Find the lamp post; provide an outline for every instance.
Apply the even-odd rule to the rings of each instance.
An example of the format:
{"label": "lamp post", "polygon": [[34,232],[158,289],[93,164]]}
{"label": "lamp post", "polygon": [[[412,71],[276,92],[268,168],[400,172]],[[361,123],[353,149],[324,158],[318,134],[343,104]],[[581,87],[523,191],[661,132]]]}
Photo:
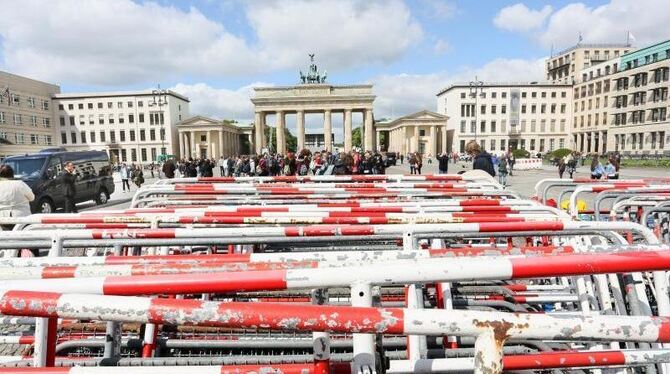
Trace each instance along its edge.
{"label": "lamp post", "polygon": [[150,107],[158,106],[159,112],[158,123],[160,124],[161,148],[161,155],[165,156],[166,151],[165,148],[165,139],[164,120],[164,116],[163,107],[168,104],[167,99],[168,90],[162,89],[158,83],[157,89],[152,90],[152,100],[149,104]]}
{"label": "lamp post", "polygon": [[[470,92],[470,97],[475,99],[475,128],[474,137],[477,142],[477,128],[479,124],[477,123],[479,107],[478,109],[478,102],[477,98],[478,96],[484,97],[483,86],[483,81],[478,80],[477,76],[475,76],[475,80],[470,82],[469,86]],[[477,93],[479,90],[479,95]]]}

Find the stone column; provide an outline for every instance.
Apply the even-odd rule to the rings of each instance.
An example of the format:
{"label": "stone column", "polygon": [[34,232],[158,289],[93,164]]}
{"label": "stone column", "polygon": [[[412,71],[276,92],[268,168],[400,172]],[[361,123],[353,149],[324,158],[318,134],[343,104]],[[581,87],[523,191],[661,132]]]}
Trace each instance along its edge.
{"label": "stone column", "polygon": [[222,129],[221,128],[218,132],[218,146],[219,154],[217,155],[218,157],[223,156],[224,152],[224,142],[223,138],[224,130]]}
{"label": "stone column", "polygon": [[402,132],[401,130],[402,138],[402,150],[403,154],[407,155],[410,152],[408,135],[409,131],[409,127],[408,126],[404,126]]}
{"label": "stone column", "polygon": [[179,132],[179,137],[180,153],[179,157],[182,158],[186,157],[185,156],[185,144],[186,146],[185,138],[185,134],[181,132]]}
{"label": "stone column", "polygon": [[442,144],[441,149],[442,147],[442,153],[446,153],[448,149],[447,141],[447,128],[446,124],[442,126],[441,127],[441,136]]}
{"label": "stone column", "polygon": [[[210,144],[212,144],[211,149],[210,158],[218,158],[220,152],[219,141],[218,136],[214,137],[214,132],[216,132],[216,130],[214,130],[209,133],[212,134]],[[218,132],[220,133],[220,129]]]}
{"label": "stone column", "polygon": [[366,109],[364,112],[364,122],[365,140],[364,149],[367,151],[373,151],[375,147],[374,137],[373,124],[373,120],[372,109]]}
{"label": "stone column", "polygon": [[285,113],[282,111],[276,111],[276,130],[277,142],[276,140],[277,148],[277,153],[284,155],[286,154],[286,143],[284,131],[285,129]]}
{"label": "stone column", "polygon": [[[377,151],[381,151],[381,134],[380,132],[376,132],[375,137],[375,148]],[[386,134],[387,151],[388,149],[390,135],[390,131],[388,131],[386,132],[387,136]]]}
{"label": "stone column", "polygon": [[348,152],[352,150],[352,110],[347,108],[344,112],[344,152]]}
{"label": "stone column", "polygon": [[414,134],[412,138],[412,152],[419,152],[419,130],[420,126],[414,126]]}
{"label": "stone column", "polygon": [[254,147],[257,154],[261,153],[263,147],[264,137],[264,119],[265,114],[262,112],[255,112],[255,126],[254,128],[255,132],[255,136]]}
{"label": "stone column", "polygon": [[197,156],[197,152],[195,142],[195,131],[190,131],[189,135],[190,139],[190,149],[191,149],[189,157],[196,158]]}
{"label": "stone column", "polygon": [[296,151],[299,152],[305,148],[305,126],[304,122],[305,118],[305,114],[304,111],[300,110],[296,112],[296,120],[297,142],[297,147]]}
{"label": "stone column", "polygon": [[324,135],[325,149],[331,153],[333,148],[332,129],[332,115],[331,110],[324,110]]}
{"label": "stone column", "polygon": [[437,140],[436,125],[432,125],[430,128],[430,144],[429,142],[430,148],[430,152],[433,157],[437,157]]}

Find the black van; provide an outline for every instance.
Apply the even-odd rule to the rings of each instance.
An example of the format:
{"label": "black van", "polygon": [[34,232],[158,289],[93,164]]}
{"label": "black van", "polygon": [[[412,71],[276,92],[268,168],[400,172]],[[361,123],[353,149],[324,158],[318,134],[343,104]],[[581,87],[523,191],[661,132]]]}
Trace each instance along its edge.
{"label": "black van", "polygon": [[16,178],[20,178],[30,186],[36,198],[31,204],[31,210],[35,213],[51,213],[64,206],[64,189],[58,178],[66,162],[72,161],[76,168],[77,179],[75,203],[93,200],[100,205],[106,203],[115,188],[111,165],[107,153],[103,151],[78,151],[68,152],[61,148],[44,149],[38,153],[19,156],[13,156],[5,158],[2,163],[12,167]]}

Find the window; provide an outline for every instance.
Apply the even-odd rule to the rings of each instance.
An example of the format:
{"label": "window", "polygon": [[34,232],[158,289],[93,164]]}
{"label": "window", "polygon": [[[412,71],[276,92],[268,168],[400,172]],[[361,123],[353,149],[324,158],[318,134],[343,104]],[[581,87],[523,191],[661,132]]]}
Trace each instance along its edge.
{"label": "window", "polygon": [[144,123],[144,113],[140,113],[139,116],[139,123]]}
{"label": "window", "polygon": [[84,107],[83,103],[79,103],[78,105],[78,109],[83,110],[84,108]]}
{"label": "window", "polygon": [[534,114],[536,113],[536,105],[534,104],[532,105],[531,106],[531,113]]}
{"label": "window", "polygon": [[496,121],[491,121],[491,132],[494,133],[496,132]]}
{"label": "window", "polygon": [[541,91],[541,96],[542,98],[546,98],[546,93],[544,90],[542,93]]}
{"label": "window", "polygon": [[501,108],[501,114],[506,114],[506,105],[502,105]]}
{"label": "window", "polygon": [[485,133],[486,131],[486,121],[481,121],[480,124],[480,133]]}
{"label": "window", "polygon": [[156,139],[155,129],[150,129],[149,134],[150,134],[149,139],[150,137],[150,141],[155,141]]}
{"label": "window", "polygon": [[140,149],[141,157],[141,161],[145,162],[146,160],[147,162],[147,155],[146,148],[142,148]]}
{"label": "window", "polygon": [[565,114],[566,110],[566,104],[561,104],[560,114],[561,112],[561,114]]}
{"label": "window", "polygon": [[507,92],[503,92],[502,91],[501,96],[503,99],[507,97]]}
{"label": "window", "polygon": [[521,106],[521,113],[524,114],[526,113],[526,106],[525,104]]}
{"label": "window", "polygon": [[70,126],[75,126],[75,117],[73,116],[69,116],[69,120]]}
{"label": "window", "polygon": [[424,129],[420,129],[419,132],[419,136],[425,136],[425,131]]}
{"label": "window", "polygon": [[470,124],[470,133],[476,133],[476,123],[473,119]]}
{"label": "window", "polygon": [[15,113],[13,114],[14,124],[17,125],[21,125],[22,123],[22,118],[21,114]]}
{"label": "window", "polygon": [[50,128],[50,118],[43,118],[42,125],[43,123],[43,127],[48,128]]}
{"label": "window", "polygon": [[28,97],[27,102],[28,102],[28,106],[31,108],[35,108],[35,98],[33,97]]}
{"label": "window", "polygon": [[481,108],[480,113],[482,114],[486,114],[486,107],[485,105],[481,105]]}
{"label": "window", "polygon": [[103,109],[103,103],[101,102],[100,101],[97,105],[98,109]]}
{"label": "window", "polygon": [[107,107],[108,109],[112,109],[113,107],[113,103],[111,102],[107,102]]}
{"label": "window", "polygon": [[464,120],[462,120],[460,124],[460,134],[465,133],[466,127],[466,121]]}
{"label": "window", "polygon": [[491,114],[496,114],[497,110],[496,105],[492,105],[491,108]]}
{"label": "window", "polygon": [[80,135],[81,143],[83,144],[87,143],[86,140],[86,132],[82,131],[81,130]]}
{"label": "window", "polygon": [[551,94],[551,98],[556,98],[556,93],[554,90]]}
{"label": "window", "polygon": [[122,109],[123,107],[123,102],[117,102],[117,108]]}
{"label": "window", "polygon": [[42,109],[45,110],[49,110],[49,101],[45,100],[42,103]]}
{"label": "window", "polygon": [[544,120],[541,120],[540,131],[544,133],[545,131],[546,133],[546,120],[542,119]]}
{"label": "window", "polygon": [[31,121],[31,126],[36,127],[37,125],[37,117],[35,115],[31,115],[30,117]]}
{"label": "window", "polygon": [[536,127],[536,120],[531,120],[531,127],[530,132],[536,132],[537,128]]}
{"label": "window", "polygon": [[126,138],[125,140],[125,132],[124,130],[120,130],[119,133],[119,138],[121,142],[125,142]]}
{"label": "window", "polygon": [[130,129],[129,134],[130,141],[134,142],[136,140],[135,131],[136,130],[131,130]]}
{"label": "window", "polygon": [[136,149],[132,148],[131,151],[131,160],[132,162],[136,162],[137,160],[137,153]]}
{"label": "window", "polygon": [[156,148],[151,148],[151,159],[154,160],[156,159],[156,153],[157,155]]}
{"label": "window", "polygon": [[38,139],[38,135],[36,134],[30,134],[31,144],[33,144],[34,145],[39,143]]}
{"label": "window", "polygon": [[492,98],[496,98],[497,97],[497,93],[496,92],[492,92],[491,97]]}
{"label": "window", "polygon": [[126,149],[121,149],[121,158],[125,161],[127,161],[127,154]]}
{"label": "window", "polygon": [[98,121],[100,125],[104,124],[104,118],[105,118],[103,114],[100,114],[99,117]]}
{"label": "window", "polygon": [[129,114],[128,117],[128,123],[132,123],[130,124],[134,123],[134,116],[133,114]]}
{"label": "window", "polygon": [[140,141],[146,141],[145,129],[141,129],[139,133],[140,135]]}
{"label": "window", "polygon": [[550,111],[550,113],[555,114],[556,112],[556,104],[551,104]]}
{"label": "window", "polygon": [[89,116],[89,124],[91,125],[95,124],[94,115],[92,114],[90,115]]}
{"label": "window", "polygon": [[494,149],[495,151],[495,147],[496,143],[495,139],[491,139],[490,142],[490,147],[489,149],[493,151]]}
{"label": "window", "polygon": [[62,110],[60,111],[64,110],[64,105],[63,104],[59,104],[58,106],[59,110]]}
{"label": "window", "polygon": [[96,133],[95,131],[91,131],[89,135],[90,135],[90,141],[91,143],[95,143],[96,141]]}
{"label": "window", "polygon": [[550,132],[552,132],[552,133],[556,131],[556,121],[555,119],[551,119],[550,124]]}
{"label": "window", "polygon": [[100,131],[100,142],[106,142],[106,132],[104,131]]}
{"label": "window", "polygon": [[69,110],[73,110],[74,109],[74,105],[72,104],[68,104],[68,108]]}
{"label": "window", "polygon": [[542,114],[546,113],[546,104],[541,104],[541,112]]}
{"label": "window", "polygon": [[521,130],[519,131],[524,132],[526,131],[526,120],[522,120],[521,123]]}
{"label": "window", "polygon": [[[128,101],[127,103],[127,107],[129,108],[133,108],[133,103],[132,101]],[[133,161],[135,161],[134,159]]]}
{"label": "window", "polygon": [[532,98],[536,98],[537,96],[537,92],[532,92],[531,95]]}
{"label": "window", "polygon": [[119,116],[119,124],[123,124],[125,120],[125,119],[121,113]]}
{"label": "window", "polygon": [[110,131],[110,142],[112,143],[116,143],[116,135],[115,131],[111,130],[113,131]]}
{"label": "window", "polygon": [[466,93],[464,92],[462,92],[460,96],[462,98],[460,99],[465,99],[466,97]]}
{"label": "window", "polygon": [[564,119],[562,119],[560,123],[560,132],[564,133],[565,131],[566,120]]}
{"label": "window", "polygon": [[505,151],[506,149],[506,139],[501,139],[500,144],[500,149],[501,151]]}
{"label": "window", "polygon": [[76,144],[77,142],[76,132],[72,131],[74,132],[71,132],[71,142],[72,144]]}
{"label": "window", "polygon": [[61,144],[67,144],[67,133],[63,132],[61,132]]}
{"label": "window", "polygon": [[111,113],[108,117],[109,124],[114,124],[114,117]]}
{"label": "window", "polygon": [[501,132],[506,132],[506,120],[502,120],[501,123]]}
{"label": "window", "polygon": [[51,144],[52,146],[52,136],[50,135],[44,135],[44,140],[45,144],[50,146]]}
{"label": "window", "polygon": [[65,126],[65,117],[61,116],[60,119],[60,126],[63,127]]}
{"label": "window", "polygon": [[[143,101],[138,101],[138,107],[143,107]],[[145,152],[146,154],[146,149]]]}
{"label": "window", "polygon": [[88,109],[92,110],[93,108],[93,103],[88,103],[87,108],[88,106]]}
{"label": "window", "polygon": [[531,139],[530,142],[530,148],[531,150],[535,150],[535,139]]}
{"label": "window", "polygon": [[522,98],[526,98],[527,97],[527,93],[526,92],[522,92],[521,95]]}

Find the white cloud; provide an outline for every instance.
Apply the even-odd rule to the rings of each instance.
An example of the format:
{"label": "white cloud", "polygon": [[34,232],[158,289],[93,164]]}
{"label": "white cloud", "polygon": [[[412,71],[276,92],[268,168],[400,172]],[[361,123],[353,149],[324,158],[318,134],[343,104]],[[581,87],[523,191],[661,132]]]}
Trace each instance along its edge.
{"label": "white cloud", "polygon": [[383,63],[395,60],[423,36],[421,27],[411,16],[409,9],[401,1],[322,1],[245,2],[251,35],[243,36],[232,33],[223,23],[208,18],[194,7],[187,11],[150,2],[138,3],[128,0],[92,0],[88,1],[64,0],[49,2],[48,7],[40,0],[0,0],[0,39],[2,43],[2,67],[13,72],[53,82],[65,81],[71,84],[119,86],[169,80],[188,74],[202,79],[221,76],[266,73],[304,64],[307,52],[315,52],[333,68],[344,68],[372,63]]}
{"label": "white cloud", "polygon": [[[670,38],[670,30],[667,26],[670,22],[670,14],[667,10],[668,0],[612,0],[608,3],[595,7],[590,7],[580,2],[571,3],[553,12],[544,26],[537,30],[527,33],[528,37],[537,41],[542,45],[546,47],[553,45],[559,48],[571,46],[577,43],[579,31],[583,33],[583,43],[622,43],[626,41],[627,32],[631,31],[636,37],[636,45],[643,46]],[[527,31],[522,29],[517,29],[513,31]]]}
{"label": "white cloud", "polygon": [[[376,118],[394,118],[425,109],[436,111],[436,94],[449,84],[473,80],[475,76],[487,82],[514,81],[541,81],[543,76],[543,58],[530,60],[514,59],[496,59],[480,67],[463,67],[454,73],[442,72],[431,74],[412,74],[380,75],[368,81],[373,84],[376,97],[374,110]],[[190,109],[192,115],[204,115],[219,119],[235,119],[243,123],[253,122],[253,106],[249,99],[254,95],[253,88],[259,86],[272,86],[268,83],[257,82],[237,89],[229,89],[215,88],[205,83],[187,84],[178,84],[170,88],[188,97],[191,101]],[[308,130],[317,130],[321,128],[322,120],[313,116],[308,116],[306,123]],[[334,126],[340,126],[341,119],[333,117]],[[292,117],[287,122],[293,123]]]}
{"label": "white cloud", "polygon": [[254,94],[254,87],[262,86],[267,87],[272,85],[268,83],[256,82],[235,90],[215,88],[205,83],[187,84],[180,83],[169,89],[184,95],[190,99],[190,111],[192,115],[202,115],[218,119],[234,119],[242,123],[248,123],[253,121],[253,105],[250,100]]}
{"label": "white cloud", "polygon": [[495,25],[499,28],[510,31],[528,31],[536,29],[542,26],[547,18],[552,12],[552,8],[549,4],[538,10],[534,10],[530,9],[525,5],[521,3],[517,3],[517,4],[503,8],[496,16],[493,21]]}
{"label": "white cloud", "polygon": [[423,10],[424,13],[430,17],[436,19],[448,19],[452,17],[457,13],[458,9],[455,3],[450,1],[442,0],[421,0],[419,4]]}
{"label": "white cloud", "polygon": [[440,55],[444,54],[449,51],[450,47],[449,43],[442,39],[438,39],[440,40],[437,40],[433,48],[434,53]]}

